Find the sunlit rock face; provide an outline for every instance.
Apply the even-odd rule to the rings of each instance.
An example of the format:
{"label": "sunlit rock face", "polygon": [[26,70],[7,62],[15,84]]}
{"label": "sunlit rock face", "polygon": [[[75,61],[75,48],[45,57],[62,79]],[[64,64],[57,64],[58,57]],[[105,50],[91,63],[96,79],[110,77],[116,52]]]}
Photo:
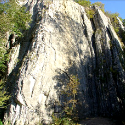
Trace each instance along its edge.
{"label": "sunlit rock face", "polygon": [[18,49],[15,46],[16,57],[18,57],[18,61],[16,63],[12,63],[9,76],[8,77],[8,84],[10,92],[12,96],[10,100],[10,104],[5,114],[5,124],[9,120],[12,124],[23,125],[25,124],[34,125],[40,122],[48,124],[52,121],[52,112],[58,113],[61,111],[61,107],[57,105],[64,100],[61,91],[64,87],[64,86],[68,81],[68,76],[73,75],[78,75],[80,83],[77,97],[78,103],[78,113],[80,119],[91,116],[115,116],[119,115],[123,107],[123,99],[124,101],[123,92],[124,94],[123,86],[125,77],[124,66],[124,57],[122,54],[122,49],[120,41],[110,21],[98,7],[94,6],[95,14],[93,18],[91,19],[88,18],[84,8],[78,4],[71,0],[60,0],[50,1],[49,5],[47,1],[34,0],[26,3],[27,10],[29,10],[32,15],[33,23],[32,21],[31,27],[27,33],[27,35],[22,39]]}

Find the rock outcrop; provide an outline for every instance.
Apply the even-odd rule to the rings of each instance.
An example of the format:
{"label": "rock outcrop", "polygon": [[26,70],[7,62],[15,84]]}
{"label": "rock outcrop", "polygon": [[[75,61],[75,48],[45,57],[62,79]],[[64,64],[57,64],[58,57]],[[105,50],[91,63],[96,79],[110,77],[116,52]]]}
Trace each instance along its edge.
{"label": "rock outcrop", "polygon": [[19,45],[15,48],[16,56],[12,57],[11,60],[14,61],[17,56],[19,61],[12,62],[10,61],[12,69],[10,69],[9,73],[7,87],[8,85],[11,95],[10,104],[5,114],[5,124],[8,121],[13,124],[22,125],[26,124],[33,125],[40,122],[47,124],[51,123],[51,116],[53,112],[59,113],[61,109],[57,104],[63,100],[61,93],[63,86],[68,80],[67,73],[70,77],[70,75],[78,75],[80,82],[78,98],[78,110],[79,118],[83,119],[81,118],[92,116],[115,116],[119,115],[123,109],[123,105],[124,101],[123,92],[124,94],[123,86],[125,83],[124,60],[123,49],[122,51],[121,43],[115,31],[114,30],[109,18],[105,16],[103,12],[99,8],[95,6],[93,8],[95,12],[94,17],[91,19],[88,18],[84,8],[78,4],[71,0],[58,0],[53,1],[49,6],[47,1],[33,0],[26,3],[27,9],[32,13],[32,17],[33,21],[31,27],[27,33],[27,36],[24,37]]}

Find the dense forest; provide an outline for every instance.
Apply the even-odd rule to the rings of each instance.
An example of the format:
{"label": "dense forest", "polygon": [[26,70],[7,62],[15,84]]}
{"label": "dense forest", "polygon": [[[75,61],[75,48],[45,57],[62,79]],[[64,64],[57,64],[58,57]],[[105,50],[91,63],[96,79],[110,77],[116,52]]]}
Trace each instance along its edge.
{"label": "dense forest", "polygon": [[[30,27],[30,23],[32,22],[30,13],[28,12],[26,8],[19,5],[18,1],[12,0],[0,0],[0,116],[1,120],[0,121],[0,125],[2,125],[3,115],[4,111],[9,104],[8,103],[8,101],[11,95],[9,95],[7,91],[8,91],[9,88],[6,88],[7,74],[7,65],[10,58],[9,53],[12,46],[13,46],[11,42],[12,42],[13,37],[16,37],[16,41],[20,42],[20,39],[24,37],[26,32]],[[119,13],[113,13],[106,11],[105,10],[104,4],[100,2],[96,2],[92,4],[89,0],[73,0],[76,2],[81,5],[85,7],[85,10],[89,19],[93,18],[95,11],[91,7],[95,5],[98,6],[107,17],[109,17],[112,24],[115,30],[122,42],[125,42],[125,31],[121,30],[119,27],[117,16],[121,20],[124,26],[125,26],[125,19],[121,19],[123,18],[119,17]],[[76,82],[74,79],[76,78],[72,77],[70,82],[68,87],[66,88],[73,86],[75,82],[77,83],[73,90],[71,94],[77,93],[77,86],[79,83],[77,78]],[[68,110],[67,106],[65,109],[65,113],[67,110],[67,115],[72,117],[75,114],[72,114],[73,109],[74,111],[75,103],[75,99],[71,100],[71,101],[73,105],[72,109]],[[57,119],[54,115],[53,118],[56,122],[67,120],[66,118],[62,120],[63,119]],[[123,44],[123,49],[125,53],[125,48]],[[67,90],[65,93],[68,95]],[[60,125],[61,125],[61,122],[57,124]],[[9,43],[9,48],[8,46]]]}

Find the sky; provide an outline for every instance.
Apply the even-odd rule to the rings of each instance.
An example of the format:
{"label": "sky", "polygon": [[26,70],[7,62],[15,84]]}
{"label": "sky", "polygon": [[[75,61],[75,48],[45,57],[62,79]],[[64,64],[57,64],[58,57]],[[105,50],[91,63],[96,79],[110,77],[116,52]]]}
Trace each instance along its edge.
{"label": "sky", "polygon": [[92,2],[90,3],[99,2],[103,2],[101,3],[105,4],[105,11],[109,11],[113,13],[117,12],[117,13],[121,14],[118,16],[121,17],[123,19],[125,19],[125,0],[89,0]]}

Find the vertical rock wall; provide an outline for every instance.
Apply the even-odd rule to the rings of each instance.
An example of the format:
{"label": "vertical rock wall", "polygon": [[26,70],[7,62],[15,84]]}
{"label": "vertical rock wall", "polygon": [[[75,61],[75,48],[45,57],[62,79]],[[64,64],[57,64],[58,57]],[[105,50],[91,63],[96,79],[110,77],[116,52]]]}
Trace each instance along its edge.
{"label": "vertical rock wall", "polygon": [[123,66],[124,60],[122,53],[121,45],[118,37],[114,30],[112,25],[110,21],[98,7],[94,6],[95,14],[93,19],[89,19],[86,14],[84,7],[81,6],[74,2],[70,0],[63,0],[59,1],[55,0],[50,6],[44,4],[45,1],[33,0],[34,1],[29,1],[26,5],[28,9],[33,15],[33,22],[27,36],[23,39],[18,52],[18,57],[19,61],[12,70],[8,78],[8,85],[10,88],[10,92],[12,96],[10,100],[10,105],[6,111],[5,116],[5,124],[8,120],[13,124],[21,125],[28,124],[33,125],[39,122],[42,122],[47,124],[51,122],[51,116],[53,112],[60,113],[60,108],[57,104],[63,100],[62,96],[60,91],[62,90],[65,84],[68,80],[67,73],[70,77],[70,75],[78,75],[80,82],[78,98],[78,109],[80,118],[91,116],[99,115],[106,116],[113,116],[118,114],[122,110],[123,106],[123,96],[124,72]]}

